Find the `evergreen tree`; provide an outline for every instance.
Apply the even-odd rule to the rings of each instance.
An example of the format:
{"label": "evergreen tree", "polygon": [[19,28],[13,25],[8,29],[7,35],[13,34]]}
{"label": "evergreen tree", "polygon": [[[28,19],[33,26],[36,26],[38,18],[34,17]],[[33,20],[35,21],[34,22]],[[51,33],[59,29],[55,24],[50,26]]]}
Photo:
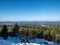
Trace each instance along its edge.
{"label": "evergreen tree", "polygon": [[48,39],[50,42],[52,37],[51,36],[51,31],[49,29],[48,35]]}
{"label": "evergreen tree", "polygon": [[45,32],[41,31],[40,36],[42,38],[44,38],[44,33]]}
{"label": "evergreen tree", "polygon": [[14,27],[12,33],[12,34],[14,37],[18,36],[19,27],[17,23],[14,25]]}
{"label": "evergreen tree", "polygon": [[7,39],[8,37],[8,29],[6,25],[3,25],[2,31],[1,34],[4,39]]}
{"label": "evergreen tree", "polygon": [[42,30],[41,32],[37,34],[37,38],[44,38],[44,32]]}

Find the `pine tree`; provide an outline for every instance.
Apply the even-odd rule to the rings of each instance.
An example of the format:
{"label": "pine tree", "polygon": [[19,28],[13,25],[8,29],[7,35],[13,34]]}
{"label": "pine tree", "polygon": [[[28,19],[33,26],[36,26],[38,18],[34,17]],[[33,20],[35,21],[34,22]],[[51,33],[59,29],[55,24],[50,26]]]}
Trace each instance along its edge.
{"label": "pine tree", "polygon": [[45,32],[41,31],[40,36],[42,38],[44,38],[44,33]]}
{"label": "pine tree", "polygon": [[6,25],[3,25],[2,31],[1,34],[4,39],[7,39],[8,37],[8,29]]}
{"label": "pine tree", "polygon": [[18,36],[19,27],[17,23],[14,25],[14,27],[12,33],[12,34],[14,37]]}

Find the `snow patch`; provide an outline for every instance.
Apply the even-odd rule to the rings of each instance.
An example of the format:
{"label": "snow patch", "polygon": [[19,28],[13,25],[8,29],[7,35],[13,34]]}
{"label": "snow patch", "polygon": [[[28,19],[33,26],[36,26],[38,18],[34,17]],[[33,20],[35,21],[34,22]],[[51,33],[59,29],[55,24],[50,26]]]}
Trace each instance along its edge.
{"label": "snow patch", "polygon": [[[22,44],[21,39],[13,37],[14,38],[8,37],[7,41],[6,39],[5,41],[1,36],[0,38],[0,45],[60,45],[60,43],[56,43],[47,41],[43,39],[37,39],[39,38],[31,39],[30,38],[29,42],[23,43]],[[47,44],[44,44],[45,41]]]}

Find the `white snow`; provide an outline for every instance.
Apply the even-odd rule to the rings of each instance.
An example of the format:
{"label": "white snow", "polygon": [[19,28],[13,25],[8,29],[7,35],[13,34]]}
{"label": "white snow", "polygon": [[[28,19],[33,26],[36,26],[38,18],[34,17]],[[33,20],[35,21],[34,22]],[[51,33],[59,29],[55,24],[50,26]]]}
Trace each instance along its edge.
{"label": "white snow", "polygon": [[[7,40],[4,40],[1,36],[0,38],[0,45],[60,45],[60,44],[52,42],[47,41],[43,39],[39,39],[37,38],[29,40],[30,41],[25,43],[21,42],[21,39],[17,38],[14,37],[14,38],[9,37]],[[44,42],[47,42],[47,44],[44,44]]]}

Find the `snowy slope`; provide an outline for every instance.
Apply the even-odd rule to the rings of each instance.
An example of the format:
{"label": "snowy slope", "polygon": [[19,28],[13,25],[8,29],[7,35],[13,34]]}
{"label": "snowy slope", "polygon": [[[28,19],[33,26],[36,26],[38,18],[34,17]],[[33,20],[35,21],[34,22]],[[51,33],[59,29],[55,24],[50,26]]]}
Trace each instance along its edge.
{"label": "snowy slope", "polygon": [[[9,37],[7,40],[4,40],[1,36],[0,38],[0,45],[60,45],[60,44],[59,44],[52,42],[47,41],[43,39],[37,39],[39,38],[28,40],[30,41],[26,43],[22,43],[21,41],[22,40],[14,37],[14,38]],[[47,42],[47,44],[44,44],[44,42]]]}

